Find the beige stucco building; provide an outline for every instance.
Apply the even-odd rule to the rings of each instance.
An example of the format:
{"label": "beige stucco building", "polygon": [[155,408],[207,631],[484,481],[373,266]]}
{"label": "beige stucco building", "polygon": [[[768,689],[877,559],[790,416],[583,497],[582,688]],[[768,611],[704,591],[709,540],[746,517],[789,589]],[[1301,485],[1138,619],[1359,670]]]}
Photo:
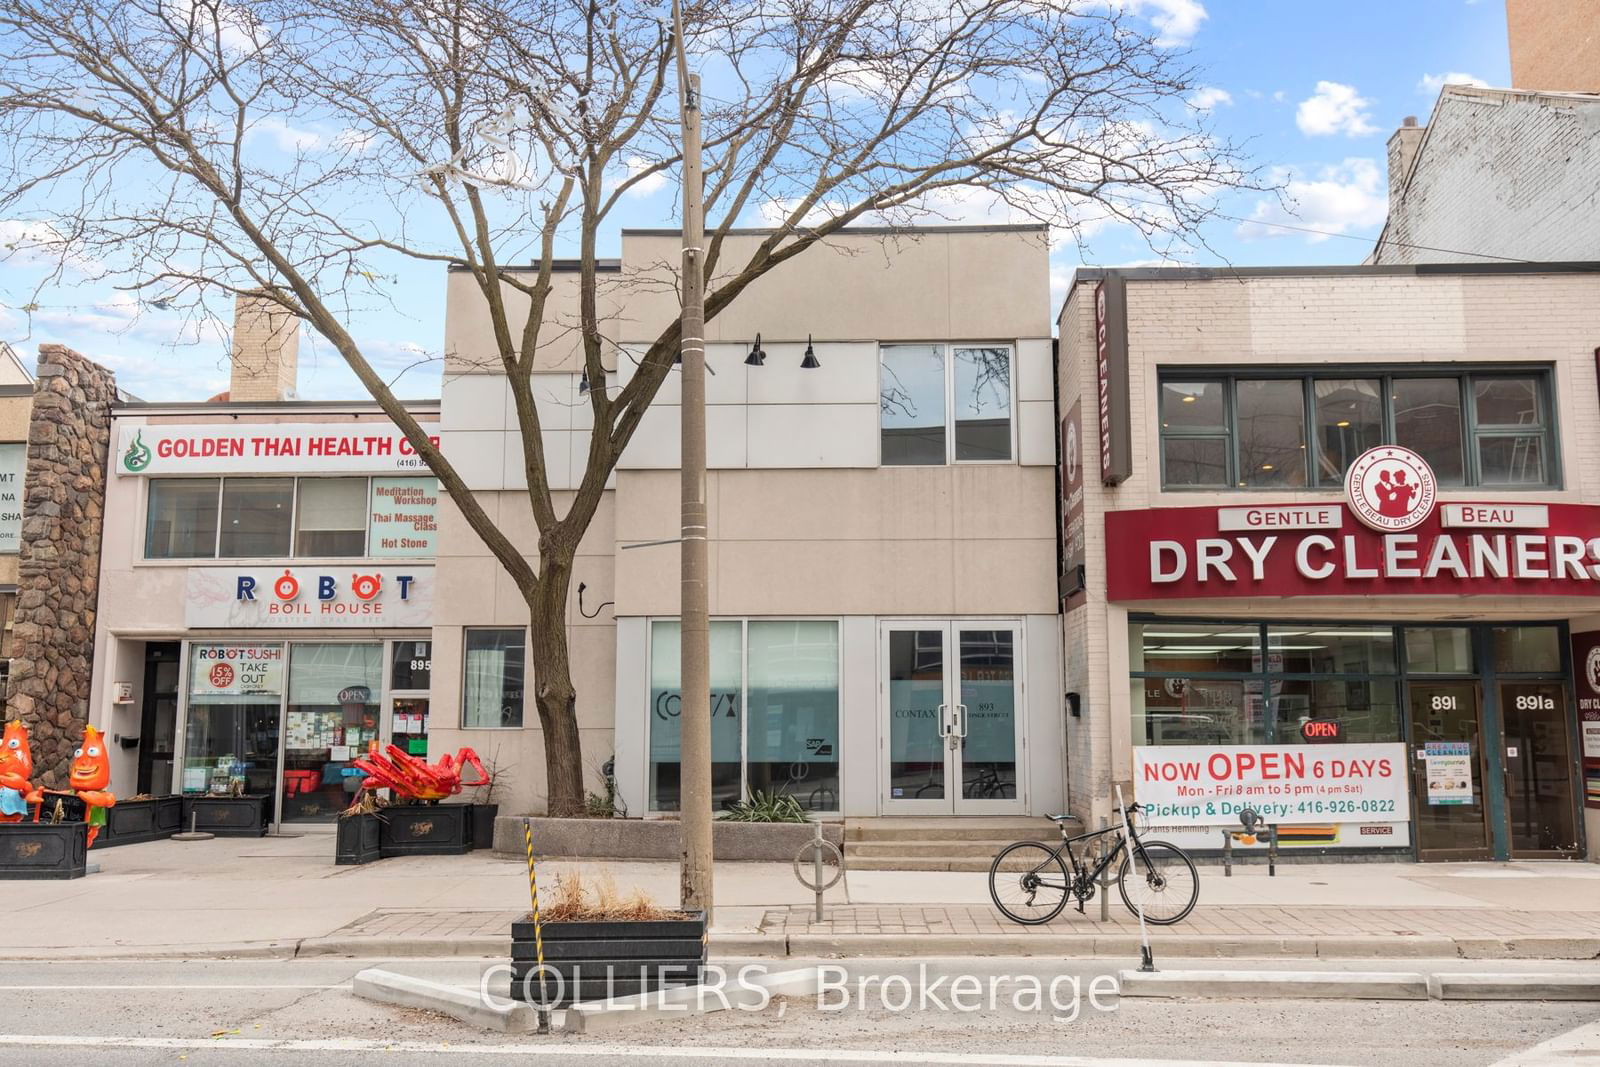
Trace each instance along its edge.
{"label": "beige stucco building", "polygon": [[[854,231],[835,237],[757,282],[707,327],[714,792],[722,805],[753,789],[791,793],[821,814],[1036,813],[1062,809],[1059,641],[1055,601],[1054,417],[1046,235],[1040,227]],[[677,546],[678,508],[679,412],[675,376],[665,384],[626,452],[576,561],[575,595],[567,613],[587,777],[598,791],[602,764],[613,759],[620,799],[633,816],[676,810]],[[511,810],[540,808],[543,754],[531,699],[516,708],[517,726],[488,725],[475,692],[480,672],[522,639],[528,613],[515,587],[449,506],[443,509],[434,627],[434,738],[444,751],[466,743],[507,767]],[[517,544],[536,545],[515,421],[471,276],[451,273],[441,420],[445,451]],[[676,312],[677,233],[625,230],[620,260],[606,264],[601,298],[614,388],[629,380],[636,356]],[[574,341],[557,330],[534,375],[557,506],[581,477],[590,429]],[[575,298],[571,272],[559,276],[549,320],[571,323]],[[723,262],[737,262],[762,234],[732,235]],[[766,365],[746,364],[759,333]],[[820,367],[801,367],[809,343]]]}

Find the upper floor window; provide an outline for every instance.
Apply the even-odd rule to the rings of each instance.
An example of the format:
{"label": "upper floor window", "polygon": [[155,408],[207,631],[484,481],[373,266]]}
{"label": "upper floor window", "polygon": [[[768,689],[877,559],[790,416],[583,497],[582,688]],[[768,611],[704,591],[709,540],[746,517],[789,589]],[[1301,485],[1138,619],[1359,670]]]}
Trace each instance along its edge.
{"label": "upper floor window", "polygon": [[940,465],[955,462],[1004,462],[1012,460],[1012,348],[1002,345],[895,344],[882,346],[880,374],[881,456],[882,465]]}
{"label": "upper floor window", "polygon": [[354,477],[150,478],[144,558],[159,560],[318,557],[427,557],[435,554],[437,483],[434,478]]}
{"label": "upper floor window", "polygon": [[1404,445],[1425,457],[1443,486],[1545,487],[1558,480],[1548,371],[1445,373],[1421,370],[1404,374],[1216,376],[1176,372],[1161,376],[1159,405],[1163,488],[1339,488],[1350,463],[1367,449],[1386,442]]}

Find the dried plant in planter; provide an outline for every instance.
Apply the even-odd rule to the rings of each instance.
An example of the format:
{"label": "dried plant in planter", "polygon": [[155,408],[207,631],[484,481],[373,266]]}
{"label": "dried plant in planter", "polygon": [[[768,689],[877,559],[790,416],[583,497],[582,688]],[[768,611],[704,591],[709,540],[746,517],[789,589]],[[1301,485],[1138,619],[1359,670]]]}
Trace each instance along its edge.
{"label": "dried plant in planter", "polygon": [[618,889],[612,875],[608,871],[592,876],[580,869],[556,877],[552,891],[541,907],[542,922],[556,922],[678,919],[685,917],[679,909],[659,907],[646,892],[637,886],[625,896]]}
{"label": "dried plant in planter", "polygon": [[368,789],[358,794],[354,801],[340,813],[340,818],[364,815],[381,815],[381,810],[384,806],[384,802],[373,792]]}

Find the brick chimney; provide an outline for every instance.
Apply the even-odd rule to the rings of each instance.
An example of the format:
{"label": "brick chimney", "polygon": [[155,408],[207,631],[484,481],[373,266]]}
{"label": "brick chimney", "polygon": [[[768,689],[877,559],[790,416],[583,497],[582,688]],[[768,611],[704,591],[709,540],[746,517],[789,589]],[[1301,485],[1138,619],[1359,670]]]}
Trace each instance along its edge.
{"label": "brick chimney", "polygon": [[1388,192],[1391,211],[1401,198],[1401,194],[1414,162],[1418,148],[1426,130],[1425,126],[1419,126],[1416,116],[1406,116],[1401,125],[1390,138],[1387,146]]}
{"label": "brick chimney", "polygon": [[299,320],[262,294],[239,293],[236,298],[231,359],[229,400],[233,402],[268,402],[292,399],[296,396]]}

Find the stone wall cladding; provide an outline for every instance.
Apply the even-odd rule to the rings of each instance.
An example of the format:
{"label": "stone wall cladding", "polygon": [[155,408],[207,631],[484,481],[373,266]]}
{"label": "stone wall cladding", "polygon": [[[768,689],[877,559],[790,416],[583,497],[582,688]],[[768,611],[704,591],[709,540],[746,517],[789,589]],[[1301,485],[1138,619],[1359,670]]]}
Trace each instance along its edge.
{"label": "stone wall cladding", "polygon": [[1386,230],[1372,257],[1374,263],[1486,262],[1484,256],[1547,262],[1600,260],[1600,98],[1537,95],[1449,87],[1441,97],[1402,195],[1391,199]]}
{"label": "stone wall cladding", "polygon": [[117,392],[113,373],[61,345],[41,345],[29,437],[12,665],[6,700],[8,712],[29,724],[38,784],[54,788],[65,784],[68,763],[88,717],[110,429],[110,406]]}

